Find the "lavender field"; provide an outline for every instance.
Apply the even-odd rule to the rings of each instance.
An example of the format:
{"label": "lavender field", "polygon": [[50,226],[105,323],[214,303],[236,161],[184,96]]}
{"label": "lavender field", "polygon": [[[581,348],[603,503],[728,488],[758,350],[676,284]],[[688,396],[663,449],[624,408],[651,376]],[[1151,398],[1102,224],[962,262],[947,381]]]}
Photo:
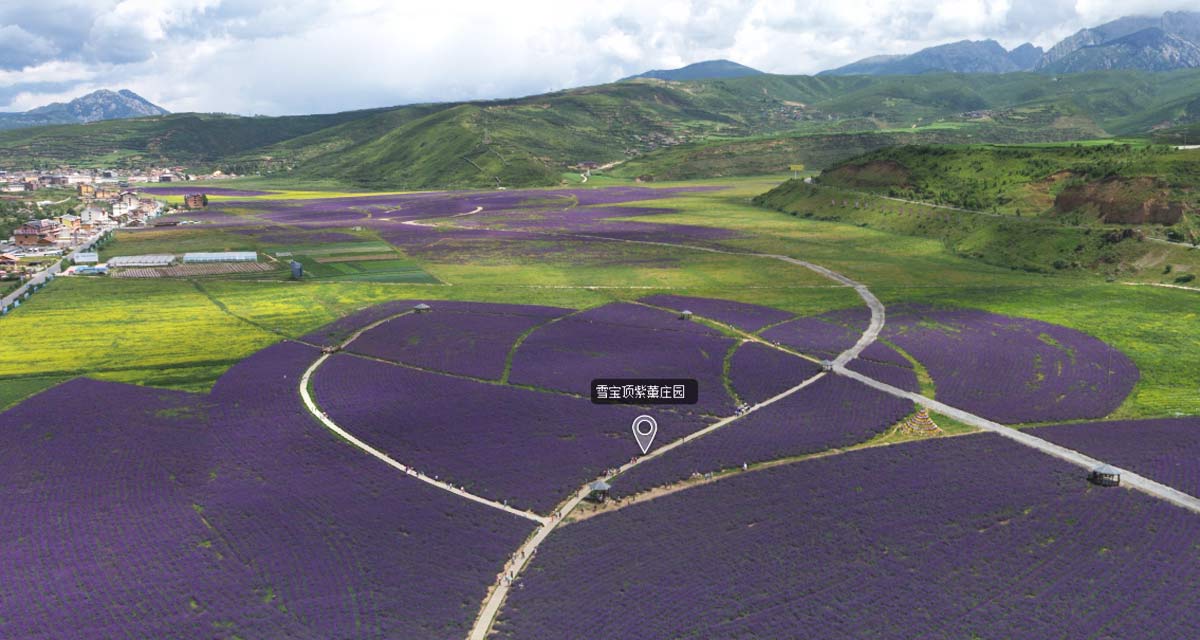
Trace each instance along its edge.
{"label": "lavender field", "polygon": [[797,385],[821,371],[820,365],[757,342],[746,342],[739,346],[730,360],[729,377],[734,390],[745,403],[756,404],[775,396]]}
{"label": "lavender field", "polygon": [[[505,561],[533,530],[532,522],[495,506],[550,514],[583,485],[631,460],[640,451],[628,430],[635,416],[650,412],[658,419],[657,448],[738,412],[734,402],[762,403],[821,373],[813,361],[679,315],[684,308],[810,356],[832,358],[856,341],[866,316],[855,308],[811,318],[741,302],[654,295],[641,303],[613,302],[581,311],[545,306],[403,299],[363,308],[297,340],[280,342],[236,364],[204,395],[77,379],[39,394],[0,415],[0,539],[7,540],[0,596],[0,638],[55,638],[60,628],[85,630],[88,638],[464,638]],[[1092,487],[1079,470],[995,436],[974,435],[841,453],[725,478],[565,525],[548,537],[503,607],[497,633],[507,638],[1065,637],[1190,637],[1200,630],[1195,516],[1144,495]],[[917,359],[935,381],[939,400],[988,415],[1054,417],[1106,414],[1129,392],[1138,372],[1120,353],[1084,334],[1044,323],[977,312],[909,307],[891,312],[883,337]],[[913,410],[913,404],[838,375],[826,373],[804,388],[610,479],[618,499],[705,473],[851,447],[884,433]],[[1200,492],[1195,456],[1200,425],[1185,419],[1045,426],[1037,434],[1192,493]],[[586,394],[594,377],[697,378],[700,404],[655,408],[592,404]],[[406,475],[327,431],[300,401],[299,381],[327,347],[341,347],[317,368],[309,383],[319,411],[351,435],[427,477],[498,504],[487,506]],[[918,369],[905,355],[880,340],[847,367],[902,389],[919,392]],[[425,199],[400,197],[360,203],[375,222],[434,210]],[[480,194],[494,205],[545,207],[519,194]],[[643,553],[625,554],[629,539],[645,541]],[[405,226],[418,234],[443,234],[436,228]],[[330,221],[347,214],[330,206]],[[569,204],[572,194],[546,196]]]}
{"label": "lavender field", "polygon": [[[993,435],[974,435],[871,449],[741,475],[631,506],[564,527],[545,543],[509,600],[499,625],[501,637],[525,640],[572,638],[948,638],[1189,638],[1200,634],[1200,583],[1196,582],[1200,521],[1195,515],[1138,493],[1094,488],[1085,481],[1082,471]],[[630,541],[638,541],[638,553],[630,553]]]}
{"label": "lavender field", "polygon": [[467,303],[438,304],[434,312],[409,314],[392,319],[364,333],[355,340],[348,350],[353,352],[433,370],[486,379],[500,379],[504,371],[508,354],[520,336],[553,319],[569,313],[567,309],[550,310],[546,314],[546,308],[512,309],[508,313],[503,305],[471,305]]}
{"label": "lavender field", "polygon": [[1117,408],[1129,393],[1140,375],[1128,357],[1096,338],[1068,328],[1029,319],[1007,317],[976,310],[945,310],[909,306],[890,309],[883,336],[911,354],[927,368],[935,386],[938,400],[1003,423],[1041,422],[1103,417]]}
{"label": "lavender field", "polygon": [[1063,424],[1039,428],[1030,432],[1061,445],[1077,450],[1121,468],[1129,470],[1194,496],[1200,496],[1200,418],[1183,418]]}
{"label": "lavender field", "polygon": [[714,472],[769,460],[814,453],[864,442],[884,432],[912,411],[912,403],[869,388],[855,381],[837,375],[829,375],[800,390],[721,429],[694,440],[663,456],[650,460],[619,476],[612,483],[620,495],[628,495],[685,479],[696,473]]}
{"label": "lavender field", "polygon": [[44,393],[1,415],[0,426],[8,435],[0,447],[5,579],[0,600],[0,635],[7,638],[53,638],[70,628],[87,638],[172,637],[237,638],[267,637],[462,638],[486,589],[508,554],[531,529],[528,521],[454,497],[401,475],[338,441],[307,414],[295,394],[300,374],[316,356],[315,349],[284,342],[262,351],[229,371],[207,397],[78,379]]}
{"label": "lavender field", "polygon": [[[628,431],[632,422],[644,409],[591,404],[590,400],[444,376],[340,354],[323,365],[313,380],[316,398],[324,411],[339,425],[398,460],[469,491],[521,508],[546,513],[582,484],[629,460],[638,451]],[[703,426],[705,421],[678,413],[658,412],[660,442],[670,442]]]}
{"label": "lavender field", "polygon": [[587,392],[590,381],[597,377],[656,378],[695,378],[700,384],[700,399],[694,410],[713,415],[727,415],[732,413],[734,402],[724,388],[722,377],[725,353],[734,345],[734,341],[697,322],[679,319],[677,314],[632,304],[613,303],[570,316],[535,331],[517,350],[512,365],[511,382],[580,394]]}

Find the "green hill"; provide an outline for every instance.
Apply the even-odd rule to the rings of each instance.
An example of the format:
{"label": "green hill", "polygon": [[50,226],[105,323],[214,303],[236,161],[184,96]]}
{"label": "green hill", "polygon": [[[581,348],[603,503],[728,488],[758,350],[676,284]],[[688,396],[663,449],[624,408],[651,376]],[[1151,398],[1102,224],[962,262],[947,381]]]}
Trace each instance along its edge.
{"label": "green hill", "polygon": [[217,163],[250,149],[259,148],[364,117],[373,111],[358,111],[324,115],[276,117],[245,117],[229,115],[187,113],[145,118],[102,121],[85,124],[52,126],[0,131],[0,168],[27,168],[68,164],[78,166],[142,166],[148,164],[208,165]]}
{"label": "green hill", "polygon": [[0,132],[0,167],[13,168],[67,164],[89,166],[180,164],[199,170],[222,169],[239,173],[261,172],[277,179],[365,188],[424,188],[466,186],[531,186],[557,184],[563,172],[583,163],[627,163],[612,170],[615,176],[663,179],[780,171],[797,161],[819,167],[890,144],[1065,141],[1120,135],[1147,135],[1153,130],[1188,124],[1200,115],[1194,104],[1200,81],[1200,69],[1167,73],[1103,72],[1055,77],[1041,74],[808,77],[766,75],[685,82],[635,80],[509,100],[417,105],[337,114],[272,118],[190,114]]}
{"label": "green hill", "polygon": [[938,206],[901,201],[862,191],[791,180],[754,199],[756,204],[804,219],[823,220],[910,236],[937,239],[953,254],[1008,268],[1038,273],[1092,273],[1114,278],[1156,281],[1173,271],[1192,272],[1200,269],[1200,253],[1187,245],[1150,240],[1143,229],[1097,225],[1082,225],[1047,217],[1021,217],[953,210]]}
{"label": "green hill", "polygon": [[868,153],[826,170],[817,180],[821,185],[865,191],[887,196],[1016,216],[1040,216],[1068,219],[1079,225],[1100,222],[1124,224],[1160,224],[1190,229],[1192,213],[1200,204],[1200,150],[1178,151],[1170,147],[1141,144],[1062,144],[1038,146],[950,145],[934,147],[912,146],[887,148]]}

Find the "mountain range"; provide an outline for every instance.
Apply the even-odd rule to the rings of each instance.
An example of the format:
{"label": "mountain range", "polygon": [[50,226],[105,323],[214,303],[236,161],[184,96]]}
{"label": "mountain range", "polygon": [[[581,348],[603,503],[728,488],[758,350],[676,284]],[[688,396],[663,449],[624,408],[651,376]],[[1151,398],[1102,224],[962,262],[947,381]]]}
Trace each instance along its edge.
{"label": "mountain range", "polygon": [[1119,69],[1158,71],[1200,67],[1200,12],[1168,12],[1158,16],[1128,16],[1094,27],[1083,29],[1045,50],[1028,43],[1009,51],[993,40],[975,41],[966,40],[927,48],[912,54],[872,56],[841,67],[825,71],[819,75],[911,75],[934,72],[975,73],[1001,73],[1021,71],[1035,71],[1047,73],[1070,73]]}
{"label": "mountain range", "polygon": [[109,120],[165,115],[169,112],[125,88],[116,92],[109,90],[101,89],[64,103],[53,103],[23,112],[0,112],[0,129],[9,129],[58,124],[81,124]]}
{"label": "mountain range", "polygon": [[720,59],[694,63],[680,68],[667,70],[652,70],[621,79],[628,80],[644,78],[674,81],[682,81],[731,78],[759,75],[763,72],[729,60]]}
{"label": "mountain range", "polygon": [[553,186],[578,175],[578,165],[618,163],[606,172],[615,176],[651,180],[774,172],[798,162],[818,169],[865,151],[900,144],[1061,142],[1111,136],[1154,136],[1200,121],[1200,69],[1162,73],[1111,71],[1071,74],[925,74],[913,76],[786,76],[770,74],[684,82],[634,81],[584,87],[513,99],[413,105],[321,115],[262,117],[191,113],[0,131],[0,168],[188,166],[196,172],[259,173],[297,184],[374,189],[421,189],[511,186]]}

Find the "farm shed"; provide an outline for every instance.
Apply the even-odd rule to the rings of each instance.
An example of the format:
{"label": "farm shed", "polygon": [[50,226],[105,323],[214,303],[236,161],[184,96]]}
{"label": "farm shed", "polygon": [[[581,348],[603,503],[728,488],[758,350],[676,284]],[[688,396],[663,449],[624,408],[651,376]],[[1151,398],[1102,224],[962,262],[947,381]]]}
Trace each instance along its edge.
{"label": "farm shed", "polygon": [[595,502],[601,503],[607,500],[610,494],[611,488],[610,484],[603,480],[597,480],[589,485],[589,489],[588,500]]}
{"label": "farm shed", "polygon": [[1108,464],[1104,464],[1092,470],[1089,475],[1089,481],[1100,486],[1120,486],[1120,471]]}
{"label": "farm shed", "polygon": [[234,251],[230,252],[196,252],[184,253],[183,260],[184,264],[199,263],[226,262],[252,262],[257,261],[257,252],[251,251]]}
{"label": "farm shed", "polygon": [[423,313],[431,311],[433,309],[427,304],[423,303],[419,303],[413,307],[413,310],[418,313]]}
{"label": "farm shed", "polygon": [[693,316],[693,312],[689,310],[684,310],[679,314],[679,319],[684,320],[691,320]]}
{"label": "farm shed", "polygon": [[175,262],[175,256],[171,254],[147,254],[143,255],[119,256],[111,258],[107,261],[107,265],[111,268],[142,267],[163,267],[168,266]]}

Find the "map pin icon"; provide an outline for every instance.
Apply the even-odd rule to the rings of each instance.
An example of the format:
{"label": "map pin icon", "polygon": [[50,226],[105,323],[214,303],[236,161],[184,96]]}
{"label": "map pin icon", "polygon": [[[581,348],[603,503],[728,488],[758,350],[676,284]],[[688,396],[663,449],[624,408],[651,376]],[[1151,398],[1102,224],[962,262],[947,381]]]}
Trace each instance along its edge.
{"label": "map pin icon", "polygon": [[646,454],[654,439],[657,432],[657,422],[653,417],[646,415],[640,415],[632,422],[632,428],[635,438],[643,453]]}

